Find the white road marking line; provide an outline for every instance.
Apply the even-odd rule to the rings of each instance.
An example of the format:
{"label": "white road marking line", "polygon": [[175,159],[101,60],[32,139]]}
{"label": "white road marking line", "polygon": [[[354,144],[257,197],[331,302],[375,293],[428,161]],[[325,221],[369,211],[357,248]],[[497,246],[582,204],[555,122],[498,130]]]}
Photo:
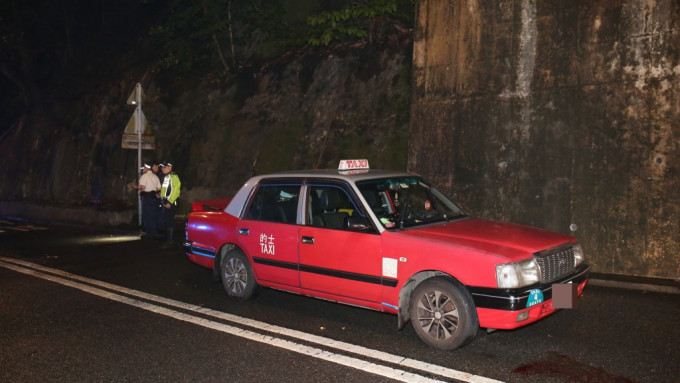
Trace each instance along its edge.
{"label": "white road marking line", "polygon": [[20,266],[0,262],[0,266],[25,274],[74,288],[90,294],[98,296],[166,316],[175,319],[194,324],[239,337],[277,347],[301,354],[360,370],[403,382],[415,382],[432,383],[441,381],[359,359],[326,351],[268,335],[255,332],[194,316],[114,293],[56,276],[47,274]]}
{"label": "white road marking line", "polygon": [[[79,281],[150,301],[185,310],[203,314],[216,318],[304,341],[370,358],[384,362],[406,367],[427,373],[471,383],[503,383],[500,381],[456,370],[364,347],[266,323],[183,302],[170,299],[115,285],[24,261],[0,256],[0,260]],[[153,307],[197,319],[201,322],[206,321],[222,326],[233,327],[199,318],[193,317],[187,314],[180,313],[144,302],[140,303]],[[353,360],[351,367],[365,363],[374,364],[358,359],[347,357]],[[265,344],[276,338],[264,334],[252,333],[266,338]],[[93,287],[81,285],[70,281],[63,281],[79,285],[73,287],[86,291],[77,286],[102,291]],[[253,333],[247,330],[238,329],[238,333],[232,334],[240,337],[242,332]],[[3,267],[11,268],[12,265],[0,263]],[[55,282],[72,286],[59,279]],[[325,353],[342,356],[321,350],[313,349]],[[103,291],[106,295],[111,294],[120,297],[116,294]],[[139,302],[131,298],[121,297],[128,300]],[[295,343],[280,339],[281,342]],[[396,370],[406,374],[410,373],[400,370]],[[409,382],[418,380],[405,379]],[[426,378],[419,375],[414,376],[421,378]],[[391,369],[390,367],[377,365],[386,368]],[[107,297],[99,293],[94,294]],[[358,360],[361,364],[356,364]],[[308,346],[298,345],[302,347]]]}
{"label": "white road marking line", "polygon": [[32,230],[46,230],[49,228],[45,227],[30,225],[20,225],[22,226],[17,226],[23,229]]}
{"label": "white road marking line", "polygon": [[26,232],[31,230],[29,229],[18,226],[3,226],[3,229],[6,229],[15,231],[19,231]]}
{"label": "white road marking line", "polygon": [[[43,227],[31,225],[14,225],[13,226],[11,222],[6,222],[0,221],[0,225],[4,225],[0,227],[2,229],[6,229],[16,231],[20,231],[24,232],[38,230],[41,231],[49,229],[47,227]],[[4,232],[5,231],[0,231],[0,232]]]}

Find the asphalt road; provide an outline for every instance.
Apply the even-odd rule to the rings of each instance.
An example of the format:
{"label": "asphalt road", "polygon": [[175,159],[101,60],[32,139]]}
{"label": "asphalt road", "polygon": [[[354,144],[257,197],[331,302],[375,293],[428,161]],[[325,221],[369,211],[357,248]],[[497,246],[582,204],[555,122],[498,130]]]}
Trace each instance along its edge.
{"label": "asphalt road", "polygon": [[343,381],[460,381],[481,382],[487,379],[514,382],[676,382],[680,373],[680,295],[588,285],[576,309],[561,311],[537,323],[518,330],[490,333],[480,330],[474,342],[463,349],[447,352],[432,349],[423,344],[410,327],[396,331],[396,316],[265,289],[253,300],[238,303],[227,298],[219,283],[212,283],[210,271],[187,261],[180,247],[160,250],[159,242],[138,240],[133,234],[116,230],[66,226],[38,226],[20,222],[0,221],[0,382],[68,381],[131,382],[168,381],[338,382]]}

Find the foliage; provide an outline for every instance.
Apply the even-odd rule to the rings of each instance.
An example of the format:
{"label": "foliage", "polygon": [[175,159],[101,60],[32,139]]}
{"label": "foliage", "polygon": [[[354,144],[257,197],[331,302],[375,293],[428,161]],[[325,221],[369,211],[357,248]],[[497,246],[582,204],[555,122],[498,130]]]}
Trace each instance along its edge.
{"label": "foliage", "polygon": [[[118,0],[114,1],[70,0],[5,0],[0,3],[0,88],[4,89],[0,102],[9,107],[0,113],[0,132],[32,107],[50,102],[42,98],[65,97],[64,92],[76,89],[74,81],[91,82],[102,78],[97,69],[113,56],[128,59],[122,65],[135,65],[153,60],[154,69],[163,69],[175,74],[203,70],[230,77],[266,61],[274,59],[295,48],[307,45],[321,46],[377,36],[393,25],[410,28],[413,17],[413,0]],[[125,56],[134,51],[135,57]]]}
{"label": "foliage", "polygon": [[363,2],[351,2],[347,5],[334,10],[324,11],[308,18],[308,24],[310,28],[308,42],[312,45],[317,46],[321,45],[325,46],[337,41],[367,37],[373,21],[379,18],[392,17],[402,20],[413,20],[413,0],[368,0]]}
{"label": "foliage", "polygon": [[411,26],[413,17],[413,0],[337,0],[333,1],[297,0],[171,0],[167,7],[167,14],[160,18],[161,22],[152,28],[149,35],[149,43],[153,49],[160,49],[163,53],[158,61],[159,67],[179,72],[187,72],[203,65],[220,64],[224,74],[235,74],[243,68],[256,65],[258,61],[274,58],[293,48],[307,44],[314,46],[325,46],[335,42],[357,39],[370,36],[377,20],[402,23]]}
{"label": "foliage", "polygon": [[149,44],[158,46],[163,53],[158,62],[162,68],[183,72],[188,71],[205,64],[220,63],[225,73],[235,73],[242,67],[247,65],[253,54],[254,47],[263,39],[283,38],[286,34],[285,22],[282,17],[283,13],[281,4],[277,1],[257,0],[172,0],[168,6],[167,16],[161,18],[162,22],[150,29]]}

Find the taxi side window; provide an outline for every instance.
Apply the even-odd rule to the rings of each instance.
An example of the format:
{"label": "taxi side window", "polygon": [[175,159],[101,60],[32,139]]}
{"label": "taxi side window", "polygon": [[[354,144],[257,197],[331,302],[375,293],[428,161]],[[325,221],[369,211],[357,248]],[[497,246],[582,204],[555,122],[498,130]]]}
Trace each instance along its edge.
{"label": "taxi side window", "polygon": [[272,222],[295,224],[297,215],[297,207],[299,198],[300,186],[292,185],[262,185],[258,186],[251,199],[244,218],[248,219]]}
{"label": "taxi side window", "polygon": [[308,195],[307,208],[308,215],[307,220],[307,224],[312,226],[335,229],[345,229],[347,226],[347,218],[351,216],[355,213],[355,208],[348,195],[343,189],[333,186],[310,186]]}

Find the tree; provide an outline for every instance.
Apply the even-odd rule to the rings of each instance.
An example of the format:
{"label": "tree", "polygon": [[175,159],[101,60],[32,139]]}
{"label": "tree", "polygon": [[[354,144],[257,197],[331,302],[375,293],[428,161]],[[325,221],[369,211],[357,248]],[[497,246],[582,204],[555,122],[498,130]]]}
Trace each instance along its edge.
{"label": "tree", "polygon": [[171,68],[177,71],[188,71],[198,65],[218,62],[225,74],[234,74],[254,56],[255,46],[263,39],[281,38],[283,15],[281,4],[277,1],[265,0],[173,0],[168,7],[167,16],[150,31],[150,44],[160,44],[159,48],[164,52],[158,64],[164,68]]}
{"label": "tree", "polygon": [[[413,18],[413,0],[367,0],[365,1],[351,1],[347,4],[335,9],[324,11],[308,18],[308,23],[310,27],[308,42],[313,46],[328,45],[333,42],[363,38],[371,38],[377,21],[387,21],[392,24],[399,25],[399,29],[411,27]],[[408,27],[403,26],[404,22]]]}
{"label": "tree", "polygon": [[225,74],[235,74],[243,67],[254,66],[258,61],[274,58],[290,49],[308,44],[315,46],[362,38],[370,38],[381,32],[376,26],[391,25],[403,29],[411,28],[413,17],[413,0],[366,0],[362,1],[340,0],[335,1],[299,0],[294,2],[273,0],[172,0],[167,9],[167,16],[151,30],[150,43],[164,51],[158,64],[163,68],[183,72],[192,70],[195,66],[218,63]]}

